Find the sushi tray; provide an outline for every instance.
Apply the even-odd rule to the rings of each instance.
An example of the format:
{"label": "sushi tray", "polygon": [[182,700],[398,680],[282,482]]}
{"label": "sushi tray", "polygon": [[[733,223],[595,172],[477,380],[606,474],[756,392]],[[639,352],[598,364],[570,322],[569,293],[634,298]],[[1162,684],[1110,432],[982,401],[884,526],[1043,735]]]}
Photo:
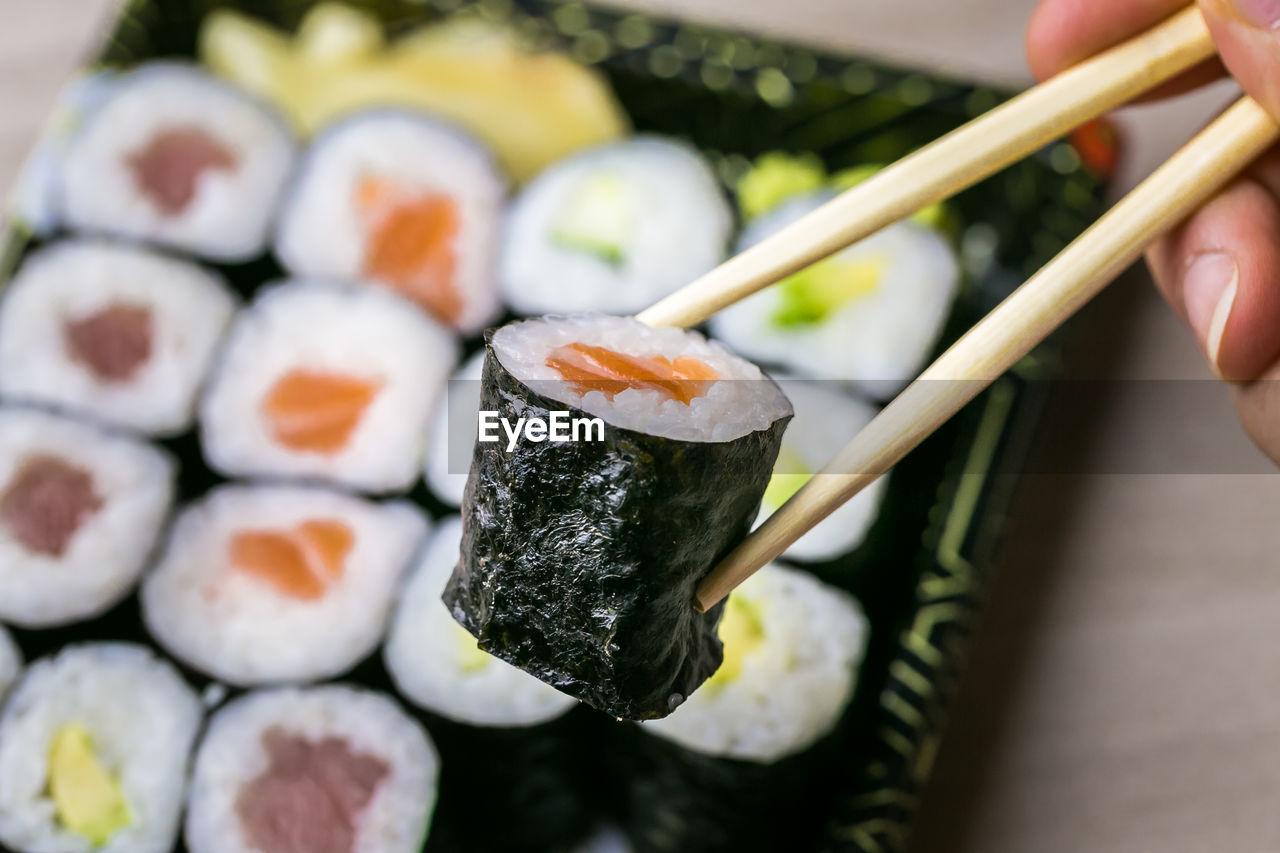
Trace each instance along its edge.
{"label": "sushi tray", "polygon": [[[694,331],[647,328],[631,316],[902,156],[996,105],[1011,93],[701,25],[551,0],[132,0],[58,102],[12,197],[0,255],[0,846],[11,851],[406,853],[413,851],[890,851],[902,849],[932,762],[1013,490],[1057,357],[1052,342],[1036,350],[897,466],[706,613],[692,607],[694,584],[757,521],[778,508],[914,374],[1094,219],[1117,151],[1111,129],[1100,123],[725,310]],[[574,439],[539,441],[528,418],[573,412]],[[485,438],[485,415],[520,414],[527,443]]]}

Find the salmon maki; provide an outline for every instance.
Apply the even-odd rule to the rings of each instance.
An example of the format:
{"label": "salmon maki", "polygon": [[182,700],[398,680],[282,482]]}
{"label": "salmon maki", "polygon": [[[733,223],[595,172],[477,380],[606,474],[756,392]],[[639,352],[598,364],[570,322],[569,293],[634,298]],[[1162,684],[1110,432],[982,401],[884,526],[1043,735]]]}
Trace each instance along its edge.
{"label": "salmon maki", "polygon": [[58,183],[63,222],[73,229],[140,240],[219,261],[245,261],[264,252],[277,206],[294,160],[294,140],[286,124],[266,106],[193,66],[172,62],[154,62],[102,82],[99,101],[85,118],[81,130],[68,142]]}
{"label": "salmon maki", "polygon": [[358,113],[322,132],[303,163],[299,179],[284,208],[275,243],[276,256],[292,274],[358,280],[396,292],[422,308],[440,322],[469,334],[478,331],[497,316],[499,307],[494,280],[494,266],[506,184],[490,152],[461,130],[414,112],[384,109]]}
{"label": "salmon maki", "polygon": [[144,621],[157,641],[175,656],[215,678],[238,685],[311,680],[339,675],[373,650],[382,637],[390,616],[394,592],[427,530],[427,521],[417,509],[404,503],[377,504],[337,492],[303,487],[224,485],[185,509],[177,519],[157,565],[145,580],[141,595]]}
{"label": "salmon maki", "polygon": [[[462,510],[463,536],[459,563],[443,595],[455,618],[476,637],[482,649],[539,677],[558,689],[618,718],[661,718],[679,707],[720,665],[721,646],[715,632],[720,607],[701,614],[693,606],[696,584],[747,532],[755,518],[792,410],[781,390],[757,368],[693,331],[650,328],[630,318],[589,315],[522,321],[489,333],[479,407],[508,424],[544,422],[541,438],[529,427],[514,441],[476,439]],[[557,412],[600,421],[600,432],[562,430],[561,441],[544,432]]]}
{"label": "salmon maki", "polygon": [[406,490],[421,472],[431,415],[457,357],[457,345],[447,330],[394,295],[380,290],[313,281],[293,281],[265,289],[234,325],[222,361],[200,404],[201,437],[206,457],[214,468],[230,476],[267,476],[326,480],[359,491],[386,492]]}
{"label": "salmon maki", "polygon": [[193,425],[196,399],[238,303],[219,275],[199,266],[138,247],[96,240],[65,240],[30,254],[0,299],[0,392],[8,397],[46,403],[101,422],[164,437],[182,432]]}

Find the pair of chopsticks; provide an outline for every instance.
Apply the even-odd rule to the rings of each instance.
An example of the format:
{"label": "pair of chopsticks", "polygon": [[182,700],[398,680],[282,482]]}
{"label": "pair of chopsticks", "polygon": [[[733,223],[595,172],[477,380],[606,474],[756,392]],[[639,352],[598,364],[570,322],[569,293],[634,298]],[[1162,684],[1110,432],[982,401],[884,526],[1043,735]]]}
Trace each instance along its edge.
{"label": "pair of chopsticks", "polygon": [[[947,350],[889,404],[825,466],[705,577],[696,591],[696,608],[706,611],[847,500],[882,475],[1073,314],[1135,260],[1152,241],[1193,212],[1280,138],[1280,126],[1253,100],[1245,96],[1228,109]],[[970,186],[1091,120],[1214,55],[1215,49],[1200,13],[1192,6],[1145,33],[1050,79],[889,167],[637,315],[649,325],[688,326],[898,220]]]}

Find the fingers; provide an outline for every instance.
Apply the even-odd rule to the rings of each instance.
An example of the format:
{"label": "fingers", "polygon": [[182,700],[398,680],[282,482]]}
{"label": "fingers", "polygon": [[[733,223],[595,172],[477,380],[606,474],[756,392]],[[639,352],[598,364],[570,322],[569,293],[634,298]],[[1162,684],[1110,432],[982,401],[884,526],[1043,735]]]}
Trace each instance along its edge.
{"label": "fingers", "polygon": [[[1027,29],[1026,50],[1031,68],[1036,77],[1043,80],[1076,63],[1148,29],[1186,6],[1186,0],[1042,0],[1033,15]],[[1225,73],[1220,62],[1211,60],[1152,91],[1143,100],[1168,96],[1191,89],[1220,77]]]}
{"label": "fingers", "polygon": [[1274,116],[1280,117],[1280,0],[1200,0],[1201,8],[1224,63],[1246,91],[1257,100]]}
{"label": "fingers", "polygon": [[1253,169],[1148,251],[1148,261],[1159,288],[1176,312],[1188,323],[1217,374],[1239,382],[1257,378],[1280,357],[1280,248],[1280,153],[1272,152]]}

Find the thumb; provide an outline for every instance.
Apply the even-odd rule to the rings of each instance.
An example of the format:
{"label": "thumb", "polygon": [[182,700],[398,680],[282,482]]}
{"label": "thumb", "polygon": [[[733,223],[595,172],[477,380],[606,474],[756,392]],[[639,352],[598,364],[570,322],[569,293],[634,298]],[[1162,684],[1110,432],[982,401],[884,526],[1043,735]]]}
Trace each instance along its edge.
{"label": "thumb", "polygon": [[1280,0],[1199,0],[1200,7],[1224,63],[1243,89],[1274,116],[1280,119]]}

